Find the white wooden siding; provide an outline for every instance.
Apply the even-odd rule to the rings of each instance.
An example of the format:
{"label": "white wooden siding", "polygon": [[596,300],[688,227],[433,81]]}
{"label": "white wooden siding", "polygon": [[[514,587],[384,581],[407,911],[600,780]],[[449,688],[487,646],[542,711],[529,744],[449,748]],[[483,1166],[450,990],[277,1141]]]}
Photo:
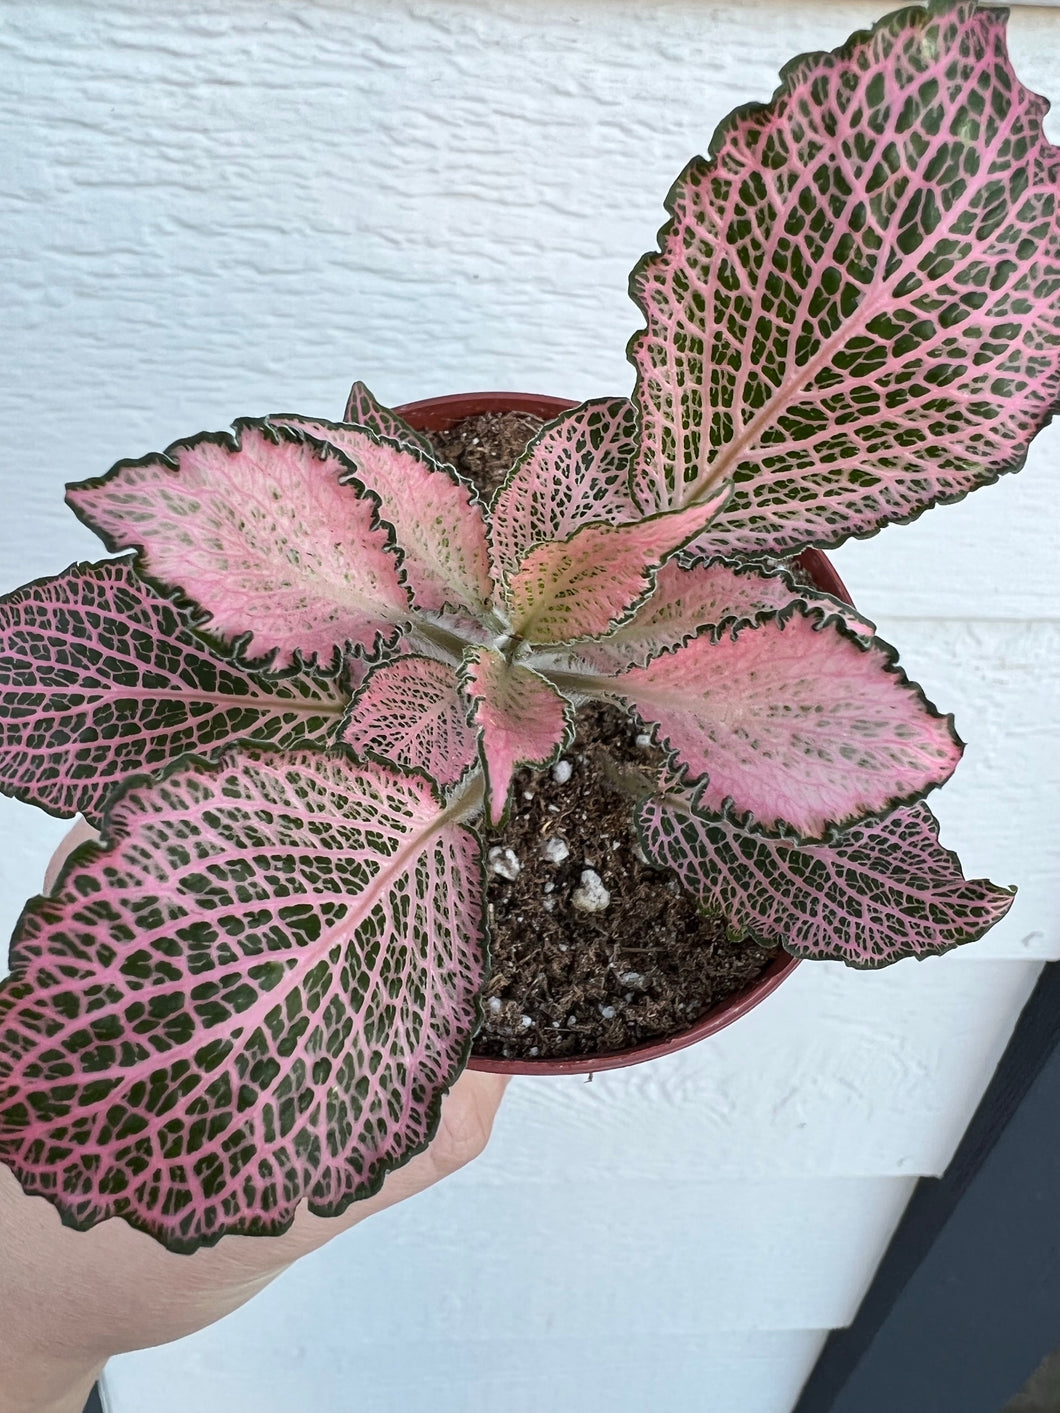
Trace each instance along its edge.
{"label": "white wooden siding", "polygon": [[[628,269],[654,241],[668,184],[735,103],[770,95],[779,65],[796,52],[834,45],[886,4],[631,0],[172,0],[165,4],[0,2],[0,230],[3,336],[0,582],[6,588],[100,552],[62,505],[62,485],[201,429],[278,408],[337,415],[354,376],[389,401],[490,386],[581,396],[629,389],[624,344],[641,320],[625,294]],[[1044,958],[1057,957],[1060,599],[1054,549],[1060,443],[1055,427],[1042,435],[1023,474],[834,556],[856,599],[938,705],[955,712],[968,755],[935,806],[968,871],[1021,885],[1011,917],[974,949],[872,975],[808,964],[739,1026],[666,1061],[593,1079],[513,1083],[489,1153],[447,1185],[368,1223],[294,1269],[245,1309],[191,1340],[114,1360],[109,1377],[115,1413],[331,1413],[483,1413],[498,1406],[562,1413],[789,1413],[828,1328],[850,1320],[918,1174],[941,1173],[960,1138]],[[7,935],[65,825],[0,800],[0,935]],[[1013,58],[1030,86],[1060,92],[1060,12],[1019,6],[1011,25]]]}

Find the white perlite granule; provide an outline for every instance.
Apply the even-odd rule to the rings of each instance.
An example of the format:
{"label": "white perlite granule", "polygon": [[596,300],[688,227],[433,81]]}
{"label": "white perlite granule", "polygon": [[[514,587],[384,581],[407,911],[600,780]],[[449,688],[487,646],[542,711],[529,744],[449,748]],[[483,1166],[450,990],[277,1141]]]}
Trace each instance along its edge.
{"label": "white perlite granule", "polygon": [[570,853],[569,846],[563,838],[555,836],[546,840],[542,846],[542,855],[546,861],[557,864],[562,862],[568,858]]}
{"label": "white perlite granule", "polygon": [[651,735],[647,733],[639,733],[635,738],[635,747],[642,749],[648,749],[651,745]]}
{"label": "white perlite granule", "polygon": [[492,872],[510,881],[514,881],[522,868],[520,862],[512,847],[498,847],[490,848],[488,855],[488,865]]}
{"label": "white perlite granule", "polygon": [[561,758],[553,767],[551,772],[553,780],[558,784],[565,784],[570,780],[572,773],[572,764],[567,760]]}
{"label": "white perlite granule", "polygon": [[581,874],[579,885],[571,895],[571,902],[574,907],[587,912],[598,912],[608,908],[612,897],[598,874],[592,869],[584,869]]}

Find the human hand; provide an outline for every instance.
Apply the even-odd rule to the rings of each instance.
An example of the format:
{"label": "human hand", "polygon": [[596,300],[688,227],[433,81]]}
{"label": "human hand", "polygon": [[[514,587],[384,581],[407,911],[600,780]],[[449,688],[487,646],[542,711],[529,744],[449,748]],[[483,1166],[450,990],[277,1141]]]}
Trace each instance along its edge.
{"label": "human hand", "polygon": [[[57,1210],[43,1198],[27,1198],[9,1170],[0,1164],[0,1413],[79,1413],[106,1359],[113,1354],[174,1340],[216,1321],[243,1304],[297,1260],[373,1214],[419,1192],[473,1160],[485,1147],[507,1078],[465,1070],[444,1100],[438,1133],[427,1149],[388,1175],[378,1195],[352,1205],[340,1218],[319,1218],[300,1206],[290,1230],[275,1238],[229,1236],[191,1255],[176,1255],[120,1219],[110,1219],[83,1233],[62,1227]],[[44,888],[50,889],[67,854],[78,844],[96,835],[81,823],[72,830],[49,865]]]}

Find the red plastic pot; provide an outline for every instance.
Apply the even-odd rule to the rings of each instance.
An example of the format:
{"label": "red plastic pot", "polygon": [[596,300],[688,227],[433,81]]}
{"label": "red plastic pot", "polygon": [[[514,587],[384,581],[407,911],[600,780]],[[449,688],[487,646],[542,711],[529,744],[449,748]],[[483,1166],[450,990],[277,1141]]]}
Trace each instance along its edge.
{"label": "red plastic pot", "polygon": [[[701,1016],[694,1025],[665,1039],[594,1057],[580,1057],[568,1059],[506,1060],[473,1056],[468,1067],[474,1070],[523,1075],[583,1074],[630,1066],[685,1048],[735,1022],[773,992],[798,964],[798,958],[785,954],[773,962],[754,983]],[[501,392],[482,392],[429,398],[404,405],[395,409],[414,429],[427,432],[445,430],[463,419],[491,412],[521,412],[550,420],[578,403],[551,396]],[[824,554],[810,548],[799,557],[800,564],[818,588],[850,604],[850,595]]]}

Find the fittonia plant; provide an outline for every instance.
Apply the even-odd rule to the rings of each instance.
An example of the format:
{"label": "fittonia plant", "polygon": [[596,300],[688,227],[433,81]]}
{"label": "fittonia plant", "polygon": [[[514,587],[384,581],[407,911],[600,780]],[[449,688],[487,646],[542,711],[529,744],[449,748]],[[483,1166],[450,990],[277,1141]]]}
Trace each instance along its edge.
{"label": "fittonia plant", "polygon": [[82,812],[104,835],[71,855],[53,892],[26,905],[0,996],[0,1159],[77,1228],[117,1215],[184,1252],[231,1233],[277,1233],[302,1201],[324,1216],[371,1192],[432,1135],[442,1094],[468,1059],[487,965],[479,818],[501,819],[516,766],[550,761],[570,741],[574,705],[593,696],[625,706],[667,751],[669,766],[634,808],[643,848],[746,940],[866,967],[939,952],[979,936],[1009,908],[1010,892],[962,877],[923,798],[955,768],[961,743],[861,617],[781,570],[775,561],[907,520],[1015,469],[1057,401],[1060,366],[1059,154],[1042,137],[1043,100],[1022,88],[1005,56],[1004,13],[965,5],[901,11],[833,53],[794,60],[770,106],[738,110],[674,184],[660,247],[637,266],[631,288],[648,324],[631,342],[635,396],[588,402],[540,430],[489,505],[358,384],[341,424],[290,415],[236,422],[235,435],[201,435],[72,487],[68,502],[112,550],[137,552],[26,586],[2,602],[2,783],[8,792],[63,817]]}

